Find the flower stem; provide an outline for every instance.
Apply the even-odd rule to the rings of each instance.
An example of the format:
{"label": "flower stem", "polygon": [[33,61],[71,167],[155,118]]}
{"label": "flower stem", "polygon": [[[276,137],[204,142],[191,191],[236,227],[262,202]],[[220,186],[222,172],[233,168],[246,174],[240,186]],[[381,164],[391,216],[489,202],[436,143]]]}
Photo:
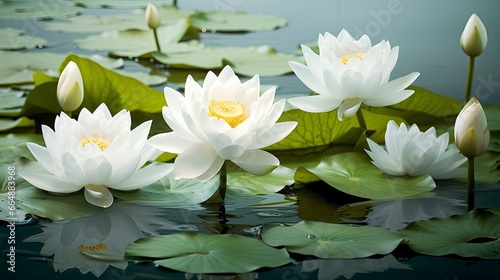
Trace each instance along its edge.
{"label": "flower stem", "polygon": [[222,166],[219,172],[220,179],[219,186],[219,204],[224,204],[225,202],[225,198],[227,186],[227,176],[226,161],[225,161]]}
{"label": "flower stem", "polygon": [[360,128],[364,131],[363,132],[364,134],[367,130],[367,126],[363,115],[362,110],[360,107],[356,113],[356,114]]}
{"label": "flower stem", "polygon": [[468,73],[466,86],[465,97],[465,102],[468,102],[470,98],[472,83],[473,78],[474,64],[475,58],[474,56],[470,56],[468,68]]}
{"label": "flower stem", "polygon": [[157,31],[157,28],[155,28],[153,29],[154,37],[155,41],[158,52],[161,52],[161,48],[159,42]]}
{"label": "flower stem", "polygon": [[172,2],[173,7],[177,8],[177,0],[173,0],[173,4]]}
{"label": "flower stem", "polygon": [[468,169],[467,184],[468,204],[468,210],[470,211],[474,209],[475,205],[475,195],[474,191],[475,183],[474,160],[474,158],[469,156],[468,161]]}

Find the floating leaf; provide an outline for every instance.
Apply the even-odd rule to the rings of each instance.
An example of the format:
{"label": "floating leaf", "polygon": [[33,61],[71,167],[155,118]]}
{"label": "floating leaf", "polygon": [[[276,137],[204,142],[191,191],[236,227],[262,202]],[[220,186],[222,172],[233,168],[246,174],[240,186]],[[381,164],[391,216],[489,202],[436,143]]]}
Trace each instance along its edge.
{"label": "floating leaf", "polygon": [[23,106],[25,102],[26,98],[25,96],[24,98],[24,92],[11,89],[12,88],[0,88],[0,111],[2,111],[8,109],[18,108]]}
{"label": "floating leaf", "polygon": [[[116,31],[107,31],[97,35],[91,35],[83,39],[78,39],[74,41],[80,49],[89,50],[111,51],[115,55],[125,57],[131,56],[136,57],[153,52],[158,51],[154,39],[152,30],[142,30],[132,29],[134,30]],[[199,42],[193,40],[189,42],[179,42],[184,36],[188,30],[189,24],[184,18],[171,25],[162,26],[157,29],[159,39],[162,52],[169,55],[173,53],[184,53],[200,49],[203,45]]]}
{"label": "floating leaf", "polygon": [[195,179],[184,179],[174,180],[172,172],[169,175],[151,185],[134,191],[126,192],[112,190],[113,195],[123,200],[135,203],[146,204],[152,204],[165,206],[192,205],[201,203],[207,200],[217,191],[219,184],[219,178],[216,176],[206,182],[200,182]]}
{"label": "floating leaf", "polygon": [[[116,113],[122,109],[126,109],[130,111],[139,110],[144,112],[153,113],[160,112],[162,108],[166,103],[163,94],[134,79],[123,76],[111,70],[109,70],[90,60],[70,53],[61,66],[62,69],[69,61],[74,61],[78,66],[83,78],[85,92],[85,96],[81,108],[85,107],[93,112],[101,103],[106,103],[112,113]],[[61,110],[56,99],[56,82],[48,82],[38,86],[29,94],[24,108],[22,114],[30,116],[48,112],[58,114]]]}
{"label": "floating leaf", "polygon": [[284,249],[276,249],[268,246],[260,240],[231,234],[217,235],[211,235],[190,232],[167,235],[162,235],[149,238],[143,238],[138,240],[127,248],[126,252],[126,256],[153,259],[156,264],[172,269],[190,273],[243,273],[252,271],[262,267],[278,267],[293,261]]}
{"label": "floating leaf", "polygon": [[12,28],[0,28],[0,38],[3,38],[0,42],[0,49],[7,50],[14,50],[19,49],[34,48],[41,44],[46,44],[46,40],[40,37],[29,35],[24,34],[23,30]]}
{"label": "floating leaf", "polygon": [[[110,8],[110,7],[115,8],[143,8],[147,6],[147,2],[140,0],[83,0],[75,0],[74,2],[85,7],[91,7],[95,8],[99,7]],[[172,4],[172,0],[165,0],[161,1],[154,1],[156,5],[167,5]]]}
{"label": "floating leaf", "polygon": [[26,127],[33,126],[36,124],[30,119],[25,117],[21,117],[16,119],[12,119],[0,118],[0,131],[4,131],[9,130],[16,127]]}
{"label": "floating leaf", "polygon": [[408,176],[400,177],[388,175],[376,167],[370,162],[370,158],[365,153],[343,153],[323,158],[316,167],[306,169],[328,184],[336,189],[354,196],[372,199],[386,199],[409,196],[429,191],[435,188],[436,186],[432,178],[428,175],[423,175],[411,177]]}
{"label": "floating leaf", "polygon": [[3,61],[0,65],[0,85],[8,85],[26,83],[33,83],[33,74],[37,72],[42,72],[51,76],[58,76],[58,72],[59,66],[64,59],[64,55],[57,54],[46,52],[32,52],[28,53],[14,52],[9,52],[5,51],[0,53],[0,61]]}
{"label": "floating leaf", "polygon": [[278,18],[270,15],[254,14],[249,14],[237,11],[231,12],[233,11],[215,11],[213,12],[198,12],[191,15],[190,18],[192,24],[201,30],[208,30],[214,32],[240,32],[266,30],[272,30],[286,25],[286,19],[282,18]]}
{"label": "floating leaf", "polygon": [[294,170],[283,166],[279,166],[267,175],[259,176],[254,175],[235,167],[235,168],[228,171],[228,188],[240,188],[248,190],[252,193],[257,194],[266,194],[275,193],[281,190],[285,186],[294,184]]}
{"label": "floating leaf", "polygon": [[[135,10],[131,13],[98,15],[86,14],[70,18],[68,20],[55,22],[49,22],[45,23],[45,30],[73,33],[94,33],[108,31],[121,31],[131,29],[146,30],[150,30],[144,19],[144,10]],[[178,9],[174,7],[164,6],[158,8],[163,25],[173,24],[179,20],[188,18],[192,12]]]}
{"label": "floating leaf", "polygon": [[292,226],[284,226],[280,225],[268,226],[264,226],[261,234],[264,241],[271,246],[284,246],[291,252],[315,256],[321,258],[362,258],[377,254],[387,254],[393,251],[401,242],[402,238],[399,234],[393,233],[386,229],[375,227],[346,225],[307,221],[303,221]]}
{"label": "floating leaf", "polygon": [[39,144],[43,144],[44,142],[42,136],[38,134],[9,134],[7,135],[0,135],[0,154],[2,155],[0,158],[0,163],[13,163],[21,157],[26,157],[32,159],[34,159],[26,146],[26,142],[33,142]]}
{"label": "floating leaf", "polygon": [[486,210],[478,209],[464,215],[451,217],[442,219],[432,219],[413,223],[399,232],[408,240],[408,244],[412,250],[424,254],[435,256],[441,256],[451,254],[455,254],[464,257],[479,257],[485,259],[500,259],[500,216]]}
{"label": "floating leaf", "polygon": [[215,69],[219,69],[226,65],[231,65],[232,69],[238,74],[252,76],[258,74],[262,76],[272,76],[285,74],[291,72],[288,62],[299,60],[297,56],[279,53],[273,48],[264,45],[257,47],[232,47],[204,48],[191,52],[171,54],[153,53],[153,57],[157,60],[173,67],[182,68],[192,68]]}
{"label": "floating leaf", "polygon": [[83,10],[83,8],[69,5],[68,2],[57,0],[46,0],[34,1],[19,0],[15,1],[0,1],[0,19],[14,19],[21,20],[19,19],[36,20],[45,20],[58,18],[62,18],[77,14]]}
{"label": "floating leaf", "polygon": [[[500,182],[500,169],[498,168],[500,165],[500,154],[491,152],[487,152],[474,159],[475,167],[475,182],[489,183],[494,184]],[[456,178],[463,181],[467,181],[467,173],[464,173]],[[467,162],[463,163],[463,167],[467,167]]]}
{"label": "floating leaf", "polygon": [[484,105],[483,108],[487,118],[488,126],[489,127],[491,131],[500,131],[500,108],[495,106],[488,105]]}

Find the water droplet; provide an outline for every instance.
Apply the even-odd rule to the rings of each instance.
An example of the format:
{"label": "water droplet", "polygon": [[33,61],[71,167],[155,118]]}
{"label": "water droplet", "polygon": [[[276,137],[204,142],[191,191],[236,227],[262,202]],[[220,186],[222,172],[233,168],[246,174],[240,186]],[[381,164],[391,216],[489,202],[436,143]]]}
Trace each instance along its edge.
{"label": "water droplet", "polygon": [[256,233],[260,232],[261,228],[261,226],[255,226],[257,227],[253,227],[245,229],[244,230],[245,232],[250,233]]}
{"label": "water droplet", "polygon": [[308,239],[314,239],[317,237],[315,235],[309,234],[305,237]]}
{"label": "water droplet", "polygon": [[44,44],[40,43],[38,45],[37,43],[37,48],[41,48],[39,49],[44,48]]}
{"label": "water droplet", "polygon": [[201,31],[203,33],[204,33],[208,30],[206,28],[202,28]]}
{"label": "water droplet", "polygon": [[178,225],[173,227],[173,229],[181,231],[197,231],[198,229],[196,225],[185,224],[183,225]]}

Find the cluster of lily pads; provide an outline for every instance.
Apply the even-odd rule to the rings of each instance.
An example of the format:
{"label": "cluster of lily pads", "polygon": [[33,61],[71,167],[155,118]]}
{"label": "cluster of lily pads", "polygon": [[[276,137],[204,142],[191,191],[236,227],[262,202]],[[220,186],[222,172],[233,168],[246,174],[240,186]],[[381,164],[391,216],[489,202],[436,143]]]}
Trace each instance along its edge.
{"label": "cluster of lily pads", "polygon": [[[442,179],[454,179],[465,187],[465,161],[448,137],[463,106],[461,102],[410,84],[419,76],[416,72],[389,82],[390,74],[396,63],[399,49],[383,41],[373,47],[367,35],[355,41],[345,29],[335,36],[328,33],[319,36],[317,53],[303,44],[303,58],[293,54],[281,54],[269,46],[235,47],[207,47],[199,38],[199,32],[242,32],[280,28],[287,24],[283,18],[234,12],[195,12],[162,5],[157,12],[164,21],[154,29],[159,45],[145,21],[143,10],[127,14],[95,16],[83,15],[45,24],[50,31],[99,33],[74,41],[79,50],[106,51],[113,57],[151,59],[167,71],[199,69],[209,71],[201,84],[190,75],[181,89],[165,87],[165,96],[148,85],[163,83],[171,77],[167,74],[136,78],[135,74],[115,70],[123,65],[123,60],[70,54],[64,56],[48,53],[11,51],[17,49],[50,46],[51,42],[23,34],[21,30],[9,28],[0,31],[12,44],[1,43],[0,61],[0,85],[10,87],[0,89],[0,142],[3,170],[15,162],[22,177],[16,177],[16,215],[21,221],[28,214],[57,221],[92,216],[102,210],[94,206],[110,207],[114,197],[126,202],[174,207],[200,204],[218,193],[240,198],[278,192],[285,186],[299,186],[321,181],[339,191],[363,199],[382,200],[413,196],[433,190]],[[420,221],[394,232],[378,227],[333,224],[305,221],[294,225],[268,224],[261,227],[261,240],[234,235],[210,235],[192,232],[141,238],[130,245],[125,252],[126,257],[151,260],[162,266],[191,273],[244,273],[263,267],[277,267],[294,261],[289,253],[320,258],[358,258],[389,254],[403,243],[421,254],[436,255],[455,254],[464,257],[499,258],[499,210],[476,210],[460,216]],[[498,108],[485,105],[492,143],[476,161],[476,181],[497,184],[499,179],[498,166],[500,162]],[[286,101],[273,87],[261,92],[259,76],[278,76],[292,71],[316,94],[303,93]],[[0,197],[0,219],[7,220],[9,215],[6,173]],[[17,19],[24,1],[0,4],[0,12]],[[60,2],[61,7],[51,18],[82,12],[83,7]],[[82,246],[81,253],[98,259],[115,258],[90,245]],[[74,1],[81,5],[93,5],[93,1]],[[253,77],[243,83],[237,75]],[[457,232],[456,240],[449,237],[450,231]],[[124,1],[109,1],[110,7]],[[464,227],[471,231],[450,230]],[[67,193],[61,197],[50,193]]]}

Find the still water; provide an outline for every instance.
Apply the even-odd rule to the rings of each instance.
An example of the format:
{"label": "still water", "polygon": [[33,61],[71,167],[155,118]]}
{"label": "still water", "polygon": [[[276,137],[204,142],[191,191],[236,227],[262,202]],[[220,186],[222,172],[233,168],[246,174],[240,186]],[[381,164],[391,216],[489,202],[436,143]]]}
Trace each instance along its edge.
{"label": "still water", "polygon": [[[375,44],[384,38],[400,48],[399,60],[392,77],[399,77],[417,70],[422,74],[414,84],[445,95],[461,99],[464,91],[467,61],[459,46],[458,40],[466,21],[472,12],[479,14],[489,32],[488,45],[484,53],[476,59],[476,69],[472,93],[484,104],[500,105],[500,37],[498,33],[500,26],[500,2],[492,0],[470,1],[391,0],[385,1],[317,1],[281,0],[270,1],[218,0],[207,1],[181,0],[178,8],[189,10],[236,10],[273,15],[286,18],[289,25],[278,30],[239,34],[203,33],[200,40],[210,46],[250,46],[268,44],[282,52],[297,53],[299,43],[313,43],[319,34],[327,31],[336,34],[345,27],[355,38],[367,33]],[[15,279],[95,279],[92,273],[83,274],[74,268],[61,273],[53,271],[54,260],[40,255],[43,246],[52,251],[63,250],[77,240],[75,236],[107,231],[103,224],[116,221],[110,225],[117,228],[109,238],[115,240],[127,237],[141,237],[139,230],[149,235],[189,231],[234,233],[252,237],[258,236],[261,225],[267,223],[295,223],[305,220],[376,225],[396,230],[417,219],[466,213],[464,181],[438,182],[438,188],[430,196],[385,202],[363,204],[361,200],[334,192],[325,184],[315,184],[303,189],[295,190],[288,188],[278,194],[259,197],[249,200],[229,199],[225,214],[213,205],[205,204],[187,209],[180,208],[164,208],[119,204],[93,217],[84,220],[53,223],[32,219],[16,227],[17,252]],[[402,246],[390,255],[364,259],[342,260],[323,260],[299,257],[299,263],[274,269],[262,269],[235,279],[342,279],[423,279],[494,279],[500,275],[499,262],[470,258],[422,256]],[[148,263],[129,263],[125,270],[123,262],[117,261],[101,274],[100,279],[192,279],[199,277],[158,267]],[[38,36],[62,42],[43,51],[87,53],[75,48],[71,41],[79,36],[43,31],[43,22],[32,22]],[[262,78],[262,83],[279,85],[278,94],[305,93],[309,90],[293,75]],[[480,208],[500,206],[500,189],[497,184],[480,184],[476,204]],[[78,267],[89,270],[99,264],[79,256],[56,260],[59,267]],[[0,27],[20,27],[26,22],[0,19]],[[85,13],[103,14],[124,12],[119,9],[87,9]],[[27,238],[42,232],[42,224],[50,234],[33,242],[22,242]],[[5,251],[8,232],[5,226],[0,233],[0,243]],[[3,270],[6,251],[2,252],[2,277],[14,277]],[[126,63],[126,68],[143,69],[135,63]]]}

